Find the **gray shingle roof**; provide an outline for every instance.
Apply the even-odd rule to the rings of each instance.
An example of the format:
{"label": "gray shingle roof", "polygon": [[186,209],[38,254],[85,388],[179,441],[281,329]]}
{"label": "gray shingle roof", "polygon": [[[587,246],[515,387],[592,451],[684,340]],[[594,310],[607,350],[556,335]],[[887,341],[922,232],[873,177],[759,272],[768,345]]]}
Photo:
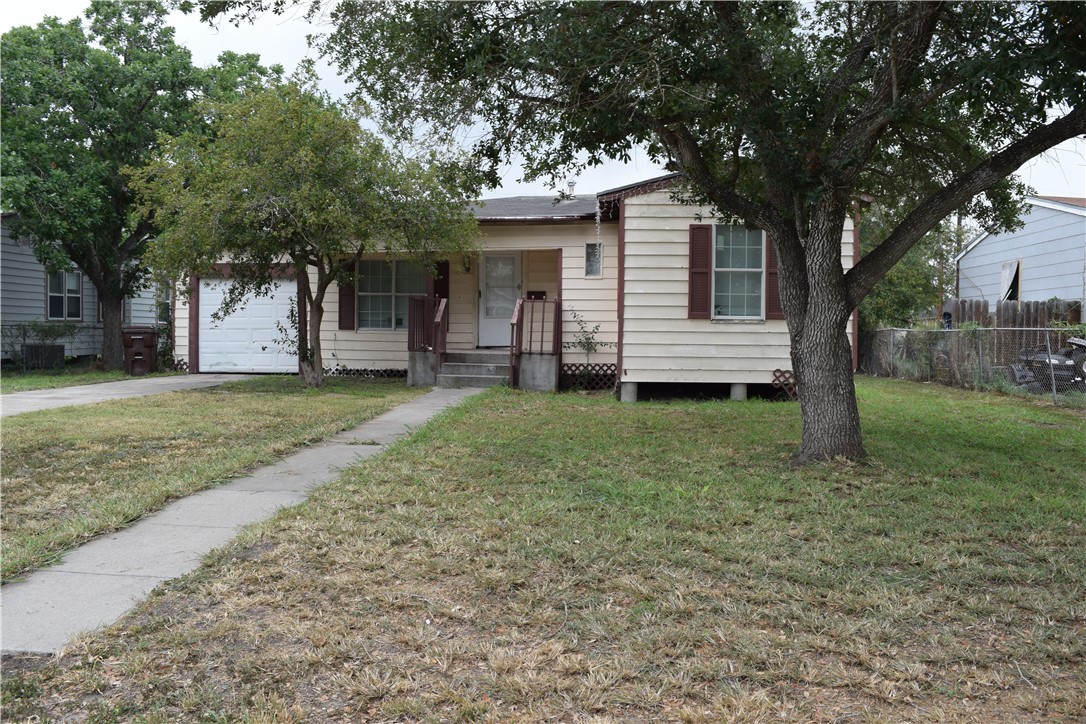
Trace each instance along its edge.
{"label": "gray shingle roof", "polygon": [[594,195],[576,197],[572,199],[559,201],[553,196],[523,196],[489,199],[470,207],[477,219],[533,219],[554,218],[575,219],[580,218],[595,219],[597,199]]}

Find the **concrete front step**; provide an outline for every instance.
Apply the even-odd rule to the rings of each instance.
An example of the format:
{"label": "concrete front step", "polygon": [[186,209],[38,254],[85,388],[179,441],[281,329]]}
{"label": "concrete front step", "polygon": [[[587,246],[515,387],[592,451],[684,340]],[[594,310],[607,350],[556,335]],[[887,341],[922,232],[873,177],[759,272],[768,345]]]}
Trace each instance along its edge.
{"label": "concrete front step", "polygon": [[446,361],[441,368],[441,374],[458,375],[481,375],[486,376],[501,375],[507,378],[509,374],[509,367],[507,363],[480,363],[450,362]]}
{"label": "concrete front step", "polygon": [[442,388],[494,387],[508,384],[508,375],[487,375],[449,374],[442,372],[436,377],[436,387]]}
{"label": "concrete front step", "polygon": [[508,365],[509,359],[509,354],[508,350],[490,350],[483,349],[479,350],[447,351],[445,357],[445,364],[489,364]]}

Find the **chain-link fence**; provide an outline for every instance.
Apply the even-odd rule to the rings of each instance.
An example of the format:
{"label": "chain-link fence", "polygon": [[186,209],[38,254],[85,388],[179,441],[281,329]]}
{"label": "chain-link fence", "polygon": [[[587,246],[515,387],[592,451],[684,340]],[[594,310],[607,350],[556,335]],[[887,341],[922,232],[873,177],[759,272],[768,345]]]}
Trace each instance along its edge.
{"label": "chain-link fence", "polygon": [[867,336],[862,347],[861,370],[869,374],[925,382],[935,382],[968,389],[987,388],[1050,396],[1058,403],[1086,405],[1086,328],[991,328],[977,327],[968,329],[931,330],[883,329]]}

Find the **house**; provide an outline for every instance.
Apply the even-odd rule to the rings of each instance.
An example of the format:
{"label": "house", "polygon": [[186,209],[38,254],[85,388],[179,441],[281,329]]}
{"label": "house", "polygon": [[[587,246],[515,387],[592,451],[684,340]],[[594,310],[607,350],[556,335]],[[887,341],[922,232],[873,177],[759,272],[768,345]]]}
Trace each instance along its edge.
{"label": "house", "polygon": [[965,247],[955,258],[957,273],[957,297],[964,300],[1011,301],[1045,301],[1054,299],[1086,301],[1086,198],[1043,196],[1026,197],[1026,212],[1022,218],[1023,227],[1015,231],[983,234]]}
{"label": "house", "polygon": [[[726,384],[735,398],[745,396],[748,385],[771,385],[775,370],[791,368],[789,339],[777,292],[776,266],[764,232],[710,222],[708,210],[673,202],[670,190],[678,177],[674,174],[589,196],[556,201],[551,197],[518,197],[490,200],[474,209],[482,234],[479,253],[442,262],[435,278],[413,263],[376,254],[362,258],[354,286],[343,286],[326,302],[322,342],[326,365],[373,373],[409,369],[409,380],[418,384],[482,384],[507,381],[524,388],[553,389],[566,369],[608,373],[626,400],[637,399],[640,384]],[[243,313],[217,324],[211,317],[228,279],[192,279],[188,305],[178,303],[174,353],[187,359],[190,371],[297,372],[297,359],[267,343],[275,337],[275,320],[283,320],[298,301],[295,282],[285,277],[275,295],[250,302]],[[855,241],[851,223],[842,237],[842,264],[851,266]],[[588,331],[598,348],[590,357],[576,344]]]}
{"label": "house", "polygon": [[[100,353],[102,344],[102,326],[96,289],[79,269],[49,274],[37,259],[28,241],[14,238],[9,233],[9,222],[15,214],[3,213],[0,226],[0,334],[2,358],[6,360],[23,355],[22,345],[39,343],[32,326],[39,323],[73,323],[76,332],[54,342],[64,345],[64,354],[69,357],[95,356]],[[152,288],[126,300],[124,312],[126,325],[149,326],[168,319],[170,297],[159,294]]]}

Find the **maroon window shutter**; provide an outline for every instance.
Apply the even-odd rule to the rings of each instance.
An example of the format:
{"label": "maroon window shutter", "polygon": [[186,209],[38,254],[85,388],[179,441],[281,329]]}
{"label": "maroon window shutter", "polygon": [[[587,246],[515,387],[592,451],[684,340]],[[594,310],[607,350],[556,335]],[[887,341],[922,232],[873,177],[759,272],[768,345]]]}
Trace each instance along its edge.
{"label": "maroon window shutter", "polygon": [[783,308],[781,304],[779,290],[779,273],[774,245],[771,239],[767,236],[765,237],[766,249],[765,292],[766,296],[765,305],[766,320],[781,320],[785,319]]}
{"label": "maroon window shutter", "polygon": [[707,224],[694,224],[689,227],[689,274],[688,319],[711,319],[712,226]]}
{"label": "maroon window shutter", "polygon": [[[357,330],[356,305],[356,294],[354,282],[346,284],[339,285],[339,301],[338,328],[341,330]],[[353,277],[355,270],[355,265],[353,261],[348,270]]]}

